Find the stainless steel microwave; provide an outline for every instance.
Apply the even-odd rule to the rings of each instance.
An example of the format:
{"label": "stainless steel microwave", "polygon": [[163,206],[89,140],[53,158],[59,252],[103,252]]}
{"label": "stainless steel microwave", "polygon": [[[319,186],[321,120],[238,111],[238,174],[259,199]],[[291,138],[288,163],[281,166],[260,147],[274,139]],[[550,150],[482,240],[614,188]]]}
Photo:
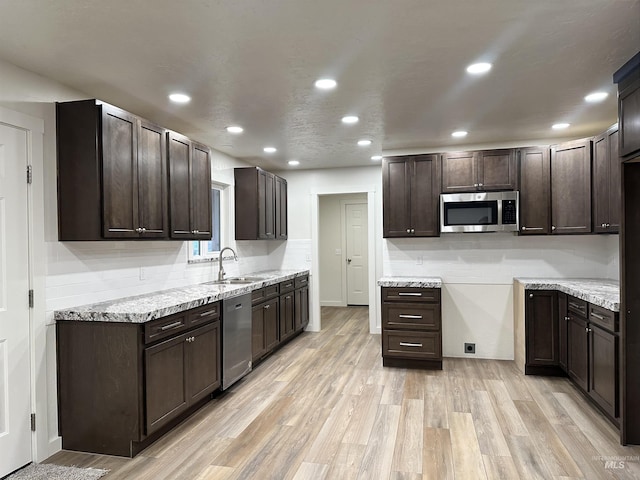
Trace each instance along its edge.
{"label": "stainless steel microwave", "polygon": [[468,232],[514,232],[519,230],[519,191],[507,191],[503,192],[486,192],[451,194],[440,194],[440,216],[441,224],[440,229],[441,233]]}

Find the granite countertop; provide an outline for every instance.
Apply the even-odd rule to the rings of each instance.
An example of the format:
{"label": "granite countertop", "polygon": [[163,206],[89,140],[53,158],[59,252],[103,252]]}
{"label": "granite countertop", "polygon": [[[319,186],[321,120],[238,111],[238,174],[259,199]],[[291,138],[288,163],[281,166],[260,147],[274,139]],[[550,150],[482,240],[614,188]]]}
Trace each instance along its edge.
{"label": "granite countertop", "polygon": [[618,313],[620,306],[620,287],[618,282],[612,280],[594,279],[556,279],[534,278],[515,278],[515,280],[522,284],[525,289],[538,290],[557,290],[581,299],[593,304]]}
{"label": "granite countertop", "polygon": [[377,282],[378,286],[387,287],[423,288],[441,288],[442,284],[441,278],[437,277],[404,277],[400,276],[396,277],[389,276],[380,278]]}
{"label": "granite countertop", "polygon": [[142,323],[228,298],[248,293],[259,288],[309,274],[309,270],[275,270],[246,274],[242,276],[259,277],[263,279],[249,284],[217,285],[210,282],[155,292],[98,303],[54,311],[54,320],[100,321],[107,322]]}

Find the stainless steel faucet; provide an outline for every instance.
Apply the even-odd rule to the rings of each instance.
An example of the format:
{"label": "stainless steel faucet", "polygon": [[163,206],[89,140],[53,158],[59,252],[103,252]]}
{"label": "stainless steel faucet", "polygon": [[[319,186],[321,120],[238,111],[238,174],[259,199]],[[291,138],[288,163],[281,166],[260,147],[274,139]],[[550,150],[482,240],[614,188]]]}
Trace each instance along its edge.
{"label": "stainless steel faucet", "polygon": [[238,261],[237,255],[235,251],[230,247],[224,247],[219,253],[219,266],[218,277],[218,281],[220,281],[224,280],[225,271],[224,270],[222,263],[223,258],[223,254],[226,250],[230,250],[233,253],[235,262],[236,261]]}

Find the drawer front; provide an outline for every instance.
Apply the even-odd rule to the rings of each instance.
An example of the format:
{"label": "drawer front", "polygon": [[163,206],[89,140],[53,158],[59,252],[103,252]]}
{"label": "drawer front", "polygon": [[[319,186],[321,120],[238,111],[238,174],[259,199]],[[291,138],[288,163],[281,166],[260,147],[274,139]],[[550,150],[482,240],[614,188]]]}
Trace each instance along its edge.
{"label": "drawer front", "polygon": [[603,328],[612,332],[618,332],[619,328],[618,320],[618,316],[616,313],[598,306],[589,304],[589,321]]}
{"label": "drawer front", "polygon": [[568,296],[568,310],[586,319],[588,314],[588,303],[585,301],[572,296]]}
{"label": "drawer front", "polygon": [[405,303],[397,303],[387,302],[383,304],[382,317],[384,329],[399,329],[422,330],[440,330],[441,326],[441,322],[440,305],[433,303],[429,304]]}
{"label": "drawer front", "polygon": [[309,281],[309,277],[307,276],[303,276],[295,278],[295,288],[300,288],[308,285]]}
{"label": "drawer front", "polygon": [[258,304],[262,302],[266,299],[265,292],[265,288],[261,288],[257,289],[252,290],[252,305],[254,305]]}
{"label": "drawer front", "polygon": [[280,294],[283,294],[292,291],[295,287],[295,280],[291,279],[280,283]]}
{"label": "drawer front", "polygon": [[440,302],[440,289],[426,288],[411,288],[389,287],[382,287],[382,301],[400,301],[405,302],[409,301],[420,302]]}
{"label": "drawer front", "polygon": [[183,313],[162,318],[145,323],[144,327],[145,343],[149,343],[180,333],[188,328],[188,321],[186,312]]}
{"label": "drawer front", "polygon": [[415,332],[405,331],[385,330],[382,335],[382,342],[383,356],[387,357],[391,357],[421,359],[441,359],[442,355],[441,340],[441,334],[438,332]]}
{"label": "drawer front", "polygon": [[205,324],[214,320],[220,317],[220,302],[217,302],[209,304],[188,311],[188,316],[189,326],[195,326]]}
{"label": "drawer front", "polygon": [[271,298],[279,295],[279,284],[275,284],[268,286],[264,287],[265,293],[265,298]]}

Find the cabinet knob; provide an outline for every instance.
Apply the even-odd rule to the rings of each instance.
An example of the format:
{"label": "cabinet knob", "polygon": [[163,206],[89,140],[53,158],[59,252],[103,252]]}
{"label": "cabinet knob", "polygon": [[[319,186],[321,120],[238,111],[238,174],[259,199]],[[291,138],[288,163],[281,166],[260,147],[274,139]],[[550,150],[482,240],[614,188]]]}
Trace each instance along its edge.
{"label": "cabinet knob", "polygon": [[610,225],[608,222],[606,225],[606,228],[609,228],[610,226]]}
{"label": "cabinet knob", "polygon": [[524,226],[522,226],[521,229],[522,231],[526,231],[528,229]]}
{"label": "cabinet knob", "polygon": [[602,228],[606,228],[606,223],[602,223],[601,226]]}
{"label": "cabinet knob", "polygon": [[139,227],[134,230],[138,233],[142,233],[143,229],[140,227]]}
{"label": "cabinet knob", "polygon": [[268,309],[272,306],[269,304],[267,305],[266,306],[265,304],[264,309]]}
{"label": "cabinet knob", "polygon": [[565,321],[569,321],[570,319],[570,317],[568,316],[566,316],[564,317]]}
{"label": "cabinet knob", "polygon": [[533,293],[529,294],[529,298],[533,298],[535,296],[532,294]]}
{"label": "cabinet knob", "polygon": [[478,185],[479,187],[483,187],[483,183],[479,183]]}
{"label": "cabinet knob", "polygon": [[142,227],[141,230],[142,233],[145,233],[146,232],[146,228],[144,227]]}
{"label": "cabinet knob", "polygon": [[412,228],[411,231],[411,233],[415,233],[415,229]]}
{"label": "cabinet knob", "polygon": [[406,228],[406,232],[408,233],[412,233],[409,231],[412,230],[408,228],[407,230]]}
{"label": "cabinet knob", "polygon": [[476,183],[475,182],[474,187],[478,187],[479,185],[480,184]]}
{"label": "cabinet knob", "polygon": [[552,231],[555,231],[556,230],[556,226],[554,225],[552,225],[551,229],[552,227]]}

